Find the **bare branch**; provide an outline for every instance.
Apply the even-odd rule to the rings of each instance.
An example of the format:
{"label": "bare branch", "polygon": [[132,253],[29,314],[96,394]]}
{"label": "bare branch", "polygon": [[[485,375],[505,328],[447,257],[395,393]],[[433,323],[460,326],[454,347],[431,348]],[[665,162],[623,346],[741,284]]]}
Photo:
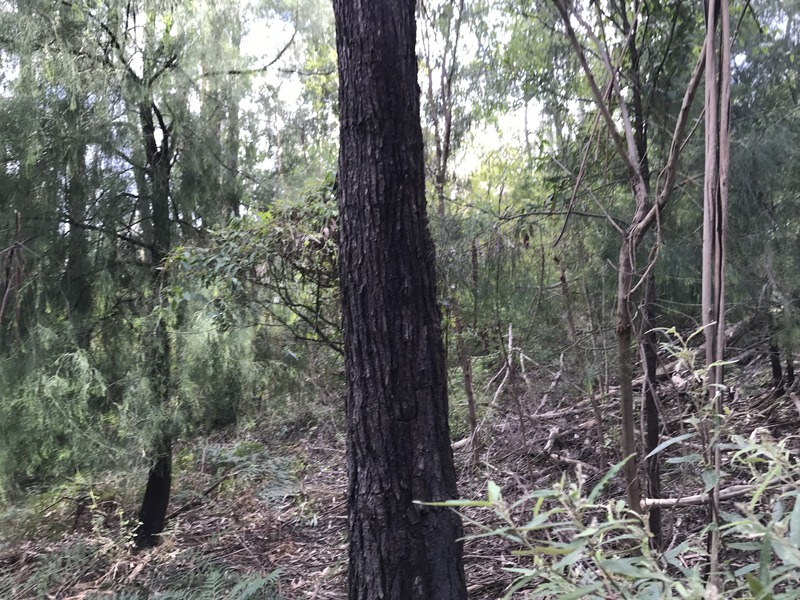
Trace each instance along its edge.
{"label": "bare branch", "polygon": [[292,45],[297,35],[297,29],[295,29],[290,39],[287,43],[270,62],[260,67],[249,69],[235,69],[212,71],[203,74],[202,77],[208,77],[224,75],[243,75],[256,74],[265,72],[271,67],[275,65],[284,55]]}
{"label": "bare branch", "polygon": [[570,21],[570,15],[562,0],[552,0],[561,16],[567,35],[585,74],[596,103],[602,115],[617,152],[622,159],[632,181],[636,180],[637,168],[631,161],[623,145],[609,108],[606,103],[589,65],[583,48],[579,42]]}
{"label": "bare branch", "polygon": [[[704,493],[678,498],[652,499],[648,498],[642,498],[641,505],[643,510],[654,507],[676,508],[680,507],[701,505],[708,504],[710,500],[710,493]],[[726,500],[742,496],[756,489],[753,485],[736,485],[719,492],[719,500]]]}
{"label": "bare branch", "polygon": [[648,214],[641,221],[637,226],[636,236],[637,240],[642,237],[656,217],[657,212],[663,209],[669,200],[676,180],[678,163],[683,145],[683,135],[688,120],[690,109],[702,75],[704,71],[706,48],[704,44],[684,96],[676,124],[666,165],[658,178],[664,177],[664,184]]}

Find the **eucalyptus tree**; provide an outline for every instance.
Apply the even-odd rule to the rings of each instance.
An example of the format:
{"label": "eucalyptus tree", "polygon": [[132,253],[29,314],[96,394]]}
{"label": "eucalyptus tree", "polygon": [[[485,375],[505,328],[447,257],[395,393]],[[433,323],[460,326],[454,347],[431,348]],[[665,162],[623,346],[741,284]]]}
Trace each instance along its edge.
{"label": "eucalyptus tree", "polygon": [[[633,339],[632,294],[639,286],[635,281],[636,257],[648,231],[659,226],[661,216],[675,190],[680,154],[685,144],[693,99],[702,71],[700,61],[688,80],[682,100],[678,105],[660,106],[661,98],[668,93],[674,96],[673,84],[686,81],[686,75],[667,77],[667,73],[693,59],[697,46],[691,35],[695,16],[680,2],[667,12],[646,2],[636,3],[631,11],[624,5],[584,5],[558,0],[549,5],[516,3],[518,14],[529,22],[536,14],[541,26],[555,31],[570,45],[573,58],[565,61],[568,69],[580,69],[593,112],[581,111],[591,125],[578,164],[568,172],[576,178],[567,205],[568,215],[576,210],[581,186],[586,189],[587,195],[608,218],[609,226],[619,233],[616,330],[622,417],[622,454],[629,458],[625,468],[629,507],[639,511],[640,492],[634,426],[631,343]],[[591,187],[592,175],[603,167],[607,169],[602,179],[615,181],[617,186],[627,185],[633,195],[634,205],[627,222],[621,225]],[[596,144],[605,135],[618,163],[592,161],[590,157],[597,152]],[[651,175],[656,158],[663,162],[654,186]],[[553,77],[550,81],[568,81],[563,73]],[[650,423],[649,429],[657,441],[657,427]],[[651,273],[653,266],[650,260],[643,274]],[[656,136],[656,144],[652,146],[650,136]],[[650,412],[654,413],[654,403],[649,402]],[[671,113],[672,124],[665,116]]]}
{"label": "eucalyptus tree", "polygon": [[448,430],[447,382],[439,312],[436,302],[433,245],[427,228],[423,147],[417,87],[415,1],[382,0],[366,3],[349,0],[334,1],[340,87],[340,143],[339,202],[341,217],[340,276],[347,385],[347,451],[349,474],[349,599],[464,599],[467,594],[459,539],[462,533],[460,518],[447,508],[416,504],[414,500],[443,501],[456,497],[456,478]]}

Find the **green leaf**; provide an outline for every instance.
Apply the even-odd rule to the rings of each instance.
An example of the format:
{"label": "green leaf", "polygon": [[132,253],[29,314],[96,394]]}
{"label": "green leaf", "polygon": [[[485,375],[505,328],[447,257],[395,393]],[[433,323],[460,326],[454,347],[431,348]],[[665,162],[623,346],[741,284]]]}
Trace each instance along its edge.
{"label": "green leaf", "polygon": [[703,457],[699,454],[695,453],[689,455],[678,457],[674,457],[670,458],[665,461],[668,464],[693,463],[701,462]]}
{"label": "green leaf", "polygon": [[660,444],[649,453],[646,455],[645,459],[649,458],[657,454],[667,448],[675,444],[695,436],[695,433],[687,433],[676,437],[668,439]]}
{"label": "green leaf", "polygon": [[716,472],[708,469],[703,471],[702,475],[702,479],[704,483],[704,493],[709,491],[719,482],[719,478]]}
{"label": "green leaf", "polygon": [[669,578],[658,572],[642,568],[636,565],[637,561],[642,560],[637,558],[628,558],[626,559],[609,559],[600,561],[599,566],[605,571],[609,573],[617,574],[634,579],[656,579],[670,582]]}
{"label": "green leaf", "polygon": [[763,536],[759,562],[759,582],[764,586],[769,586],[771,583],[770,562],[771,564],[772,550],[771,535],[768,530]]}
{"label": "green leaf", "polygon": [[488,491],[488,501],[493,504],[496,504],[502,501],[502,496],[500,488],[497,484],[490,480],[487,485]]}
{"label": "green leaf", "polygon": [[796,496],[794,506],[790,517],[789,526],[789,539],[792,545],[800,549],[800,496]]}
{"label": "green leaf", "polygon": [[746,576],[746,580],[748,584],[749,589],[754,598],[762,598],[761,594],[765,591],[765,586],[755,577],[751,574],[749,572]]}
{"label": "green leaf", "polygon": [[558,596],[558,600],[576,600],[597,592],[603,589],[603,584],[598,582],[572,591],[566,594]]}
{"label": "green leaf", "polygon": [[689,546],[688,542],[686,540],[677,546],[669,550],[663,554],[663,558],[670,564],[676,566],[680,564],[676,560],[679,555],[688,550]]}
{"label": "green leaf", "polygon": [[784,540],[775,540],[773,539],[771,544],[774,552],[785,564],[790,565],[796,568],[800,566],[800,550],[795,546],[787,544]]}
{"label": "green leaf", "polygon": [[631,455],[613,466],[606,474],[595,486],[587,498],[588,503],[593,503],[597,498],[609,481],[614,477],[632,457],[634,455]]}
{"label": "green leaf", "polygon": [[414,504],[429,506],[452,507],[490,507],[494,504],[488,501],[455,500],[442,501],[436,502],[426,502],[415,500]]}
{"label": "green leaf", "polygon": [[582,544],[558,561],[552,568],[557,571],[561,571],[561,570],[571,566],[584,556],[584,545]]}

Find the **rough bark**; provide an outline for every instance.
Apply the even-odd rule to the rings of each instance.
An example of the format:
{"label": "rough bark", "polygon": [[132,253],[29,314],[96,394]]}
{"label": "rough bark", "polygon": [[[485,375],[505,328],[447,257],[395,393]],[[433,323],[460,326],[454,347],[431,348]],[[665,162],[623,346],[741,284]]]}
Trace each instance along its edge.
{"label": "rough bark", "polygon": [[428,231],[425,202],[423,145],[420,125],[415,46],[415,2],[411,0],[334,0],[340,86],[340,275],[347,384],[347,450],[349,473],[349,600],[467,599],[461,544],[455,541],[463,534],[459,517],[448,509],[414,504],[413,500],[440,501],[456,497],[456,479],[449,436],[446,377],[439,310],[436,302],[433,245]]}

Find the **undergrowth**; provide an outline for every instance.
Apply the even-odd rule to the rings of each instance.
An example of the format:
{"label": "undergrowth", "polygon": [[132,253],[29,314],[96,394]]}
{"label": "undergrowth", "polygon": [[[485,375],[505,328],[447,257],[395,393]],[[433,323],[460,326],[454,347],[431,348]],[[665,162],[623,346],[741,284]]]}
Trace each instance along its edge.
{"label": "undergrowth", "polygon": [[276,590],[280,572],[276,570],[266,574],[241,574],[225,567],[213,559],[193,550],[182,551],[168,557],[156,558],[141,557],[138,564],[147,566],[147,575],[139,574],[137,565],[124,577],[118,577],[117,571],[130,565],[131,557],[121,552],[108,552],[101,542],[83,540],[57,546],[51,551],[31,556],[19,556],[17,562],[0,565],[0,597],[20,600],[59,597],[71,596],[77,593],[84,599],[141,600],[157,597],[162,600],[278,600],[282,598]]}
{"label": "undergrowth", "polygon": [[707,584],[707,534],[712,526],[686,531],[684,537],[663,550],[653,549],[650,534],[639,515],[627,509],[622,498],[607,498],[606,488],[625,463],[618,463],[590,490],[580,468],[574,478],[565,476],[549,489],[537,490],[509,504],[496,484],[490,481],[486,500],[462,500],[434,504],[461,509],[465,520],[477,531],[466,538],[494,537],[504,539],[513,554],[523,557],[527,564],[507,570],[517,577],[503,598],[526,598],[606,600],[610,598],[637,600],[681,599],[686,600],[794,600],[800,598],[800,474],[796,468],[796,454],[788,448],[788,440],[776,441],[756,433],[748,438],[734,434],[724,446],[731,452],[729,469],[748,473],[746,492],[723,504],[720,526],[723,544],[720,588]]}
{"label": "undergrowth", "polygon": [[[51,489],[29,494],[26,500],[6,507],[0,516],[0,598],[27,599],[72,597],[122,600],[154,598],[173,600],[279,600],[279,569],[265,573],[239,572],[202,547],[179,547],[175,527],[186,528],[185,512],[167,528],[161,545],[150,553],[134,553],[133,535],[137,490],[126,483],[127,479],[113,474],[89,480],[79,474],[68,481]],[[187,444],[176,453],[175,466],[176,484],[171,507],[225,506],[243,494],[254,495],[266,505],[292,494],[298,489],[297,472],[303,465],[299,458],[279,454],[258,440],[223,441],[206,439]],[[213,489],[213,496],[203,494],[209,482],[222,482]]]}

